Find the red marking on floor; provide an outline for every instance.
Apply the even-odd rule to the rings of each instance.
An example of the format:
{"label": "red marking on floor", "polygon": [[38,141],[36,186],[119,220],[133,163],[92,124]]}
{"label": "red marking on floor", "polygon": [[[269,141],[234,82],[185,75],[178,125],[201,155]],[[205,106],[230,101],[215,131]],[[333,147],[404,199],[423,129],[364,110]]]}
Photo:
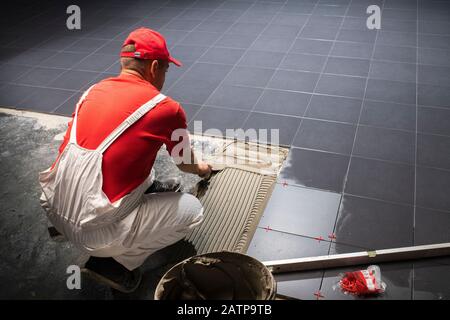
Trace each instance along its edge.
{"label": "red marking on floor", "polygon": [[315,239],[319,242],[323,241],[325,239],[321,236],[319,237],[313,238]]}
{"label": "red marking on floor", "polygon": [[324,298],[324,296],[320,293],[322,292],[318,291],[314,293],[314,296],[316,296],[316,299],[319,300],[320,298]]}
{"label": "red marking on floor", "polygon": [[268,226],[264,228],[262,228],[266,230],[266,232],[273,230]]}
{"label": "red marking on floor", "polygon": [[329,239],[335,240],[336,238],[335,234],[333,233],[329,235],[328,238],[331,238]]}
{"label": "red marking on floor", "polygon": [[282,184],[283,187],[287,187],[288,185],[289,184],[285,181],[283,181]]}

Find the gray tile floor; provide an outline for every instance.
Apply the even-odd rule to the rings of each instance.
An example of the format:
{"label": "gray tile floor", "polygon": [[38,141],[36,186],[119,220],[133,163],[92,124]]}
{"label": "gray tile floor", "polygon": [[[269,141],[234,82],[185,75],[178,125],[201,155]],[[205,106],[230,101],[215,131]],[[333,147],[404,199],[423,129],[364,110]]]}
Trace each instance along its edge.
{"label": "gray tile floor", "polygon": [[[185,105],[192,129],[194,120],[203,120],[203,130],[210,128],[280,129],[280,142],[292,148],[281,172],[276,189],[248,252],[262,260],[374,249],[438,242],[450,240],[450,2],[442,0],[225,0],[115,1],[78,1],[82,11],[82,30],[70,31],[65,28],[65,9],[70,3],[53,1],[2,11],[0,63],[0,105],[66,115],[71,115],[77,99],[89,85],[119,72],[117,58],[122,41],[133,27],[145,26],[158,30],[166,36],[172,54],[184,63],[184,68],[171,68],[164,91]],[[393,289],[385,298],[450,298],[448,287],[442,287],[438,276],[449,273],[448,261],[386,265],[386,276]],[[280,291],[303,298],[315,298],[312,291],[321,290],[325,297],[342,298],[330,289],[339,271],[279,276]],[[368,30],[366,26],[366,7],[374,3],[382,8],[381,30]]]}

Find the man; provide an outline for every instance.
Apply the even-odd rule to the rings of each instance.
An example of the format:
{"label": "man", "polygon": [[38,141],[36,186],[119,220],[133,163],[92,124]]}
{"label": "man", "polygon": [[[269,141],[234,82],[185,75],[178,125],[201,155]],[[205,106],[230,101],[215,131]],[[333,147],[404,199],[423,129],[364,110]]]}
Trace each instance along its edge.
{"label": "man", "polygon": [[196,163],[186,132],[177,142],[172,139],[172,133],[186,129],[186,116],[180,104],[172,99],[160,94],[170,62],[180,67],[180,63],[169,55],[164,37],[153,30],[141,28],[130,33],[121,50],[121,72],[119,76],[103,80],[90,88],[79,101],[59,151],[59,155],[53,166],[40,174],[40,181],[43,191],[41,203],[54,227],[82,250],[91,256],[83,270],[93,277],[123,292],[132,292],[139,284],[141,276],[138,268],[148,256],[160,249],[181,240],[191,229],[201,223],[204,212],[199,201],[193,195],[176,192],[144,193],[153,182],[153,172],[152,167],[159,149],[164,143],[170,153],[178,143],[182,143],[187,154],[172,155],[179,163],[179,169],[207,178],[212,171],[208,163]]}

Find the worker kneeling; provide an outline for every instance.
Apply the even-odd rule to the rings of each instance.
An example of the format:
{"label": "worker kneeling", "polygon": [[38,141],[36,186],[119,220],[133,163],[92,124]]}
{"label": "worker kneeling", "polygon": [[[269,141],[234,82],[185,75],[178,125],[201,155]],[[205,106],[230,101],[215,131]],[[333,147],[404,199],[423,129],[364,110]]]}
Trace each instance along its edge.
{"label": "worker kneeling", "polygon": [[[202,204],[192,195],[179,192],[161,192],[145,193],[148,188],[155,185],[152,167],[159,149],[164,143],[172,156],[190,160],[179,163],[180,170],[206,177],[211,173],[210,165],[196,162],[190,146],[185,112],[178,102],[160,93],[170,61],[180,67],[180,63],[170,56],[163,36],[153,30],[141,28],[130,33],[121,50],[121,72],[119,76],[100,81],[85,92],[78,103],[59,151],[59,155],[53,166],[40,174],[39,179],[42,189],[41,204],[53,226],[79,248],[91,256],[83,269],[97,279],[122,292],[130,292],[136,289],[141,279],[139,267],[149,255],[184,238],[191,229],[201,223],[203,216]],[[183,143],[185,155],[173,155],[172,150],[179,143]],[[172,134],[176,131],[185,130],[178,141],[173,141]]]}

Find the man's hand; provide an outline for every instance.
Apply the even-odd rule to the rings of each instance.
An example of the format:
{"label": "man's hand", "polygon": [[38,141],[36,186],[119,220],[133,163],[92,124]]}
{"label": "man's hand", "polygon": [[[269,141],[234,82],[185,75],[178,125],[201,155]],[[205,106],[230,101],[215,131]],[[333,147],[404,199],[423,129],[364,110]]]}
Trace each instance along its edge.
{"label": "man's hand", "polygon": [[212,167],[208,164],[204,162],[202,162],[198,164],[198,176],[205,179],[209,178],[212,172]]}

